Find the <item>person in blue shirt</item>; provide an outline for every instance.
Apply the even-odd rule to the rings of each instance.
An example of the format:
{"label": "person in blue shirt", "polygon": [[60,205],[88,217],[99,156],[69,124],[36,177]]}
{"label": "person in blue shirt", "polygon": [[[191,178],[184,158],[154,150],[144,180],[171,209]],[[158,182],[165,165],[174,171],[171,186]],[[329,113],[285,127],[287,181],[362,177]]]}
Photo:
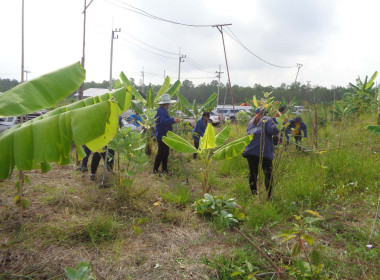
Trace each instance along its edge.
{"label": "person in blue shirt", "polygon": [[143,122],[143,121],[140,115],[138,114],[140,113],[134,113],[136,114],[131,114],[130,117],[131,118],[134,120],[134,123],[137,128],[141,127],[141,125]]}
{"label": "person in blue shirt", "polygon": [[253,195],[257,195],[257,180],[259,163],[261,163],[265,177],[265,184],[268,200],[271,196],[272,188],[272,163],[274,155],[274,146],[272,137],[279,133],[279,132],[272,118],[266,116],[266,110],[261,108],[254,118],[248,123],[247,130],[247,135],[253,135],[253,138],[248,146],[247,145],[242,155],[243,157],[247,158],[250,172],[249,175],[249,186]]}
{"label": "person in blue shirt", "polygon": [[[301,132],[303,132],[303,137],[307,139],[307,127],[300,116],[298,116],[288,121],[285,131],[286,141],[286,146],[289,145],[289,134],[293,135],[296,142],[296,144],[300,143],[302,140],[302,136]],[[301,147],[297,145],[297,148],[300,151]]]}
{"label": "person in blue shirt", "polygon": [[156,133],[155,133],[158,144],[158,151],[155,159],[153,171],[154,173],[158,173],[158,170],[162,162],[162,173],[168,173],[167,165],[169,153],[169,147],[162,141],[162,137],[166,135],[168,131],[172,131],[172,124],[177,123],[181,120],[177,118],[171,118],[167,110],[170,106],[171,103],[175,103],[176,101],[170,99],[170,94],[163,94],[159,103],[160,107],[157,110],[157,114],[155,115],[156,123]]}
{"label": "person in blue shirt", "polygon": [[[210,117],[210,113],[208,112],[204,112],[201,117],[196,124],[193,130],[193,133],[194,145],[197,150],[199,147],[200,136],[201,137],[203,137],[204,134],[207,126],[208,121]],[[198,158],[197,157],[197,153],[194,153],[193,156],[194,159]]]}

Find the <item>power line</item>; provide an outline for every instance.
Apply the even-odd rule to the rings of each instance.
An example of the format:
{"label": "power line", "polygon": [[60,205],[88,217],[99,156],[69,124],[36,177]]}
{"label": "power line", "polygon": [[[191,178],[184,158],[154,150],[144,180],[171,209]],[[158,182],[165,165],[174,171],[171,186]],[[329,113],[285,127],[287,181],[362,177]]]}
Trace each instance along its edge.
{"label": "power line", "polygon": [[188,63],[191,65],[201,71],[211,74],[215,73],[211,71],[209,71],[204,67],[202,66],[194,60],[192,59],[188,56],[187,55]]}
{"label": "power line", "polygon": [[151,53],[165,58],[170,59],[176,60],[176,58],[170,57],[154,52],[143,47],[133,42],[132,42],[124,37],[125,36],[121,36],[122,39],[146,51]]}
{"label": "power line", "polygon": [[[265,63],[272,66],[279,68],[295,68],[299,66],[295,65],[297,66],[287,66],[277,65],[270,62],[266,60],[265,60],[259,56],[254,53],[245,46],[233,32],[229,27],[228,25],[227,27],[229,31],[229,32],[226,30],[223,31],[228,35],[236,42],[242,47],[254,56]],[[231,34],[229,33],[230,31],[231,33]]]}
{"label": "power line", "polygon": [[102,0],[108,3],[119,7],[126,10],[136,13],[149,18],[157,20],[174,24],[192,27],[213,27],[217,25],[218,24],[209,24],[205,25],[195,24],[190,24],[178,22],[159,17],[149,13],[141,9],[135,7],[120,0],[114,0],[126,6],[124,6],[114,3],[108,0]]}

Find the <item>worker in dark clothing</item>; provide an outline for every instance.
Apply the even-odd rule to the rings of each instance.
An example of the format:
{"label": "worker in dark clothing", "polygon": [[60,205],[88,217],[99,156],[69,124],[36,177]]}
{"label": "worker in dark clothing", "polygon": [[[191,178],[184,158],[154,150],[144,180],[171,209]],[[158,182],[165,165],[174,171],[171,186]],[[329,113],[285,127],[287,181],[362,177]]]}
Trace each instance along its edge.
{"label": "worker in dark clothing", "polygon": [[87,163],[88,165],[88,160],[92,152],[91,151],[86,145],[81,146],[83,147],[84,151],[86,154],[86,155],[82,160],[81,167],[79,167],[75,170],[79,171],[86,172],[88,171]]}
{"label": "worker in dark clothing", "polygon": [[157,114],[155,115],[156,123],[156,137],[158,144],[158,151],[155,160],[154,164],[153,173],[158,173],[158,170],[162,162],[162,173],[168,173],[168,169],[167,167],[169,152],[169,147],[162,141],[162,137],[166,135],[168,131],[172,131],[172,124],[177,123],[181,120],[177,118],[172,118],[169,116],[168,109],[172,103],[175,103],[176,101],[170,99],[170,94],[163,94],[159,103],[160,107],[157,110]]}
{"label": "worker in dark clothing", "polygon": [[[91,166],[91,171],[90,180],[95,181],[96,179],[96,174],[97,170],[101,157],[102,157],[104,161],[106,156],[106,151],[100,153],[99,152],[95,152],[92,157]],[[108,171],[112,171],[113,170],[114,156],[114,150],[110,149],[108,149],[107,162],[107,169]],[[105,149],[107,148],[106,146]]]}
{"label": "worker in dark clothing", "polygon": [[247,131],[247,135],[253,135],[253,138],[248,146],[247,145],[242,155],[247,158],[250,172],[249,175],[249,183],[252,195],[257,195],[257,180],[259,164],[261,163],[265,177],[265,184],[268,200],[271,196],[272,190],[272,163],[274,155],[274,146],[272,137],[279,132],[272,118],[266,116],[266,112],[265,109],[260,109],[256,115],[248,124]]}
{"label": "worker in dark clothing", "polygon": [[[207,126],[208,121],[210,117],[210,113],[208,112],[204,112],[202,115],[202,116],[198,121],[196,125],[193,130],[193,133],[194,145],[197,150],[199,147],[200,136],[201,137],[203,137],[204,134]],[[193,156],[194,159],[198,158],[197,157],[197,153],[194,153]]]}
{"label": "worker in dark clothing", "polygon": [[[289,135],[292,134],[295,140],[296,144],[299,144],[302,140],[302,136],[301,132],[303,132],[303,137],[307,139],[307,127],[300,116],[298,116],[288,121],[285,131],[286,139],[286,146],[289,145]],[[301,147],[297,145],[297,150],[301,150]]]}

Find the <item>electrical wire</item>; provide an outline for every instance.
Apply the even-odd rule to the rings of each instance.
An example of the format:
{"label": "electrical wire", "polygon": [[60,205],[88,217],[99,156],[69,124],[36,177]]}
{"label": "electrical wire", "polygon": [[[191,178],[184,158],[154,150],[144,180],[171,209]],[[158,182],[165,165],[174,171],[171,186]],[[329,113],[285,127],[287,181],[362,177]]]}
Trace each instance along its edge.
{"label": "electrical wire", "polygon": [[121,34],[120,38],[130,43],[131,44],[135,45],[135,46],[140,48],[146,51],[151,53],[165,58],[170,59],[176,60],[177,58],[170,57],[154,52],[143,47],[125,38]]}
{"label": "electrical wire", "polygon": [[202,66],[194,60],[192,59],[188,56],[186,56],[187,61],[190,65],[199,70],[210,74],[214,74],[214,72],[210,71],[209,71],[204,67]]}
{"label": "electrical wire", "polygon": [[[253,55],[254,56],[263,62],[274,67],[281,68],[297,68],[298,66],[299,65],[293,66],[284,66],[275,64],[268,61],[262,58],[254,53],[243,44],[239,39],[233,32],[230,28],[231,27],[227,26],[228,32],[225,28],[224,31],[227,35],[228,35],[243,48]],[[231,34],[229,33],[230,31],[231,33]]]}
{"label": "electrical wire", "polygon": [[108,0],[102,0],[108,3],[129,11],[134,12],[143,16],[153,19],[178,25],[186,26],[191,27],[214,27],[219,24],[210,24],[206,25],[194,24],[190,24],[178,22],[159,17],[149,13],[141,9],[135,7],[120,0],[113,0],[126,6],[122,6],[119,4],[114,3]]}

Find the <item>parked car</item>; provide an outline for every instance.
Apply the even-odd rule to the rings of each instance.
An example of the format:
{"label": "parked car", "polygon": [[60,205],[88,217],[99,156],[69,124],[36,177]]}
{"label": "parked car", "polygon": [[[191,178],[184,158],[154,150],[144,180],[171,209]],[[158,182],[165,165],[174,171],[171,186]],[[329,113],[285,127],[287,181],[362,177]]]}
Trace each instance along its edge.
{"label": "parked car", "polygon": [[221,115],[218,113],[213,111],[211,112],[210,113],[210,120],[209,118],[210,122],[214,125],[219,125],[220,123],[224,123],[224,118],[221,118]]}
{"label": "parked car", "polygon": [[[217,113],[221,115],[221,119],[224,121],[228,121],[228,120],[232,122],[235,120],[235,116],[238,112],[243,110],[247,112],[251,109],[251,106],[236,106],[233,108],[233,106],[231,105],[227,105],[225,106],[218,106],[216,110]],[[234,110],[235,111],[235,115],[234,112]],[[235,108],[235,110],[234,109]]]}
{"label": "parked car", "polygon": [[302,106],[293,106],[295,107],[291,110],[291,114],[297,115],[301,115],[306,113],[310,111],[309,109],[306,109]]}
{"label": "parked car", "polygon": [[[12,117],[4,117],[0,118],[0,132],[1,132],[10,128],[20,123],[20,117],[16,117],[10,116]],[[24,115],[23,121],[25,122],[31,120],[44,114],[49,111],[45,110],[42,110],[26,115]]]}

